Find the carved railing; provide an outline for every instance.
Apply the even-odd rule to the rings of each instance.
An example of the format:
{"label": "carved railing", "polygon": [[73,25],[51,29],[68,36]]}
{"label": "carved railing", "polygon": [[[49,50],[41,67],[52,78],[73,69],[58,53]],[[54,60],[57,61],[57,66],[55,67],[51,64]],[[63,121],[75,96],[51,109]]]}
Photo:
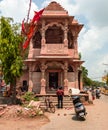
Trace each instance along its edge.
{"label": "carved railing", "polygon": [[45,44],[44,47],[41,48],[41,55],[45,55],[49,54],[48,55],[50,54],[59,55],[57,54],[62,55],[68,55],[68,47],[64,47],[66,46],[63,44]]}
{"label": "carved railing", "polygon": [[47,52],[48,53],[59,54],[63,54],[64,52],[64,44],[46,44]]}
{"label": "carved railing", "polygon": [[78,58],[78,56],[79,56],[77,51],[74,49],[68,49],[68,47],[63,44],[44,44],[44,45],[41,49],[37,49],[37,48],[32,50],[32,56],[27,58],[35,58],[35,57],[43,55],[49,56],[53,55],[51,56],[55,55],[58,56],[56,55],[61,56],[70,56],[72,58]]}

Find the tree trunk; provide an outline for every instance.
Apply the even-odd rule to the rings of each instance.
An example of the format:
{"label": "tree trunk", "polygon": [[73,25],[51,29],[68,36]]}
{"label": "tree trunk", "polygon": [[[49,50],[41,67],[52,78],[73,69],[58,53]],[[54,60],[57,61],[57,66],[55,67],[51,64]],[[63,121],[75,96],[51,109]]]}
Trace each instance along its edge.
{"label": "tree trunk", "polygon": [[16,102],[16,79],[15,77],[14,82],[12,85],[12,102],[15,106]]}

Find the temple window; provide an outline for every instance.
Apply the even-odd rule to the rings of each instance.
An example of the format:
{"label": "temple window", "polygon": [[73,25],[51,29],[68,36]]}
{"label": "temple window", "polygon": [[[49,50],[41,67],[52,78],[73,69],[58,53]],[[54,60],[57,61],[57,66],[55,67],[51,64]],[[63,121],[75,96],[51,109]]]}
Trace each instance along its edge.
{"label": "temple window", "polygon": [[54,25],[50,27],[46,30],[45,34],[46,44],[55,44],[60,43],[58,44],[63,44],[64,37],[64,33],[62,29],[60,29],[62,28],[55,25]]}
{"label": "temple window", "polygon": [[40,32],[39,31],[37,32],[33,35],[32,41],[33,45],[33,48],[41,48],[41,37],[42,39]]}

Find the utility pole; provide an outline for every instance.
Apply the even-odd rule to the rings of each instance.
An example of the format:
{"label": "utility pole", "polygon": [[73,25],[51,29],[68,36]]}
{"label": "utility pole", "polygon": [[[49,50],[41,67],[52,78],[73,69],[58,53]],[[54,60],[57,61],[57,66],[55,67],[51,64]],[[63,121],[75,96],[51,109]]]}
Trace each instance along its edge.
{"label": "utility pole", "polygon": [[30,0],[29,5],[29,7],[27,17],[26,23],[28,23],[30,13],[31,5],[32,0]]}

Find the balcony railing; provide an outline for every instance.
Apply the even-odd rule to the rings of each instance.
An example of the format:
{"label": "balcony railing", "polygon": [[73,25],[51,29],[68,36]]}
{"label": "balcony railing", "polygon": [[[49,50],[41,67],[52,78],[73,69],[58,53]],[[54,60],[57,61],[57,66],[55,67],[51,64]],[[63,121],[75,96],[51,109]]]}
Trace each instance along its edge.
{"label": "balcony railing", "polygon": [[49,54],[47,55],[51,54],[54,55],[52,54],[56,55],[54,54],[59,55],[57,54],[62,55],[68,55],[68,47],[65,47],[64,44],[45,44],[45,46],[41,48],[41,54],[43,55],[45,55]]}

